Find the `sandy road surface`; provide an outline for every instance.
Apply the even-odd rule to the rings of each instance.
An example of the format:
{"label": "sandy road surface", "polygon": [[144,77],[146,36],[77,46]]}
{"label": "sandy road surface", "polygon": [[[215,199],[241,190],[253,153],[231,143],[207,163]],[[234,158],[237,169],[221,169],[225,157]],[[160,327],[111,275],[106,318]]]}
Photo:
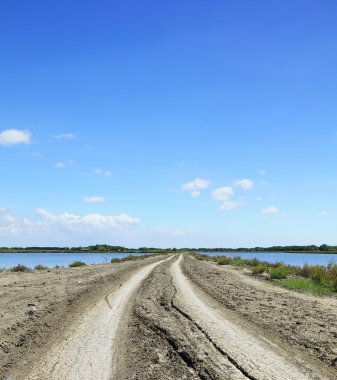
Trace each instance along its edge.
{"label": "sandy road surface", "polygon": [[[337,321],[337,301],[331,298],[324,299],[288,291],[268,284],[230,268],[221,267],[197,260],[187,254],[166,259],[157,257],[129,263],[38,273],[16,274],[4,273],[0,278],[0,306],[5,305],[0,314],[0,379],[26,380],[43,379],[59,380],[63,379],[178,380],[310,379],[335,380],[337,376]],[[29,307],[34,302],[36,310]]]}
{"label": "sandy road surface", "polygon": [[79,323],[73,330],[69,331],[65,340],[51,350],[45,358],[40,361],[27,378],[31,380],[72,379],[72,380],[107,379],[111,378],[112,367],[115,345],[115,336],[117,331],[126,306],[133,293],[142,282],[160,262],[151,264],[140,270],[118,289],[93,306],[91,310],[84,314]]}
{"label": "sandy road surface", "polygon": [[214,344],[235,366],[242,374],[244,378],[252,379],[275,380],[296,380],[314,378],[305,373],[306,371],[291,363],[285,352],[280,351],[276,346],[250,334],[244,330],[244,326],[239,326],[228,320],[224,314],[219,310],[215,309],[206,299],[196,292],[192,284],[182,272],[180,266],[182,256],[172,265],[171,272],[174,284],[177,290],[176,299],[181,308],[208,337]]}

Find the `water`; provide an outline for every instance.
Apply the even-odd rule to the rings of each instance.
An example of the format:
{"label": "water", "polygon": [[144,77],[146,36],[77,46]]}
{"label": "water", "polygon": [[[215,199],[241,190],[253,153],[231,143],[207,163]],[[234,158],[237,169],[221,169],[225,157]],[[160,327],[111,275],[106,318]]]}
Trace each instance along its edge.
{"label": "water", "polygon": [[266,261],[271,263],[280,262],[288,265],[301,266],[305,264],[314,265],[322,265],[326,266],[330,261],[337,263],[337,254],[322,254],[306,253],[266,252],[204,252],[202,253],[211,256],[218,256],[218,255],[230,257],[240,256],[241,258],[246,259],[256,258],[262,261]]}
{"label": "water", "polygon": [[[70,263],[77,261],[81,261],[87,264],[101,264],[110,263],[112,258],[122,258],[130,254],[116,253],[111,254],[105,253],[91,253],[87,252],[85,253],[0,253],[0,268],[9,268],[19,264],[32,268],[39,264],[51,268],[58,266],[68,267]],[[143,253],[133,253],[132,255],[138,256],[143,255]]]}

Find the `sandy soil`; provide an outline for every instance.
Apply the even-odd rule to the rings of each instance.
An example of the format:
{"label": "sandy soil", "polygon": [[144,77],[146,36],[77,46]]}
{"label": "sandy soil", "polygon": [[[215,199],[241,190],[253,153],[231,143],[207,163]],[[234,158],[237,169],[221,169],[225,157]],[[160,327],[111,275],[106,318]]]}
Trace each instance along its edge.
{"label": "sandy soil", "polygon": [[180,257],[148,259],[139,262],[28,274],[0,274],[1,339],[0,352],[1,379],[43,379],[116,379],[121,380],[142,379],[215,379],[337,379],[337,303],[334,299],[309,296],[281,289],[230,268],[199,261],[185,255]]}

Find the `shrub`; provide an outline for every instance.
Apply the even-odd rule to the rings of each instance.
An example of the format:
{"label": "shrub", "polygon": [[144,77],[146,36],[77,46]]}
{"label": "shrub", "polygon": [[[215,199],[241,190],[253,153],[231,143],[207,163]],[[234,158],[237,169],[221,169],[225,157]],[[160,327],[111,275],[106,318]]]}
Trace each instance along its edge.
{"label": "shrub", "polygon": [[36,265],[34,269],[37,270],[44,270],[49,269],[47,267],[40,264]]}
{"label": "shrub", "polygon": [[129,255],[121,259],[121,261],[132,261],[139,260],[139,256]]}
{"label": "shrub", "polygon": [[69,264],[69,267],[76,267],[85,266],[87,265],[83,262],[79,261],[75,261],[75,262]]}
{"label": "shrub", "polygon": [[119,258],[112,258],[111,261],[111,263],[120,263],[121,261],[121,259]]}
{"label": "shrub", "polygon": [[15,266],[10,269],[10,271],[15,272],[29,272],[30,270],[29,268],[24,265],[20,264],[19,264]]}
{"label": "shrub", "polygon": [[223,257],[225,256],[217,258],[216,263],[217,261],[218,265],[229,265],[231,263],[231,259],[227,257]]}
{"label": "shrub", "polygon": [[267,267],[265,264],[260,264],[256,266],[253,266],[251,269],[254,275],[255,274],[260,274],[266,271]]}
{"label": "shrub", "polygon": [[260,261],[256,258],[252,258],[254,259],[247,259],[246,258],[245,263],[250,266],[257,267],[260,263]]}
{"label": "shrub", "polygon": [[327,274],[325,268],[319,265],[314,265],[316,266],[311,266],[309,270],[309,278],[315,282],[317,283],[321,283],[322,284],[326,282],[327,278]]}
{"label": "shrub", "polygon": [[287,267],[283,266],[284,267],[270,268],[269,270],[269,274],[272,280],[273,279],[285,279],[289,273],[289,269]]}

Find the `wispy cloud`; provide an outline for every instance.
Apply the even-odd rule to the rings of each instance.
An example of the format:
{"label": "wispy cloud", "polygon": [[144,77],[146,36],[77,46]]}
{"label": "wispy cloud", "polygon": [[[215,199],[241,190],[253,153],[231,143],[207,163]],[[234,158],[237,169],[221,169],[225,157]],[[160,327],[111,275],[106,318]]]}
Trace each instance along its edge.
{"label": "wispy cloud", "polygon": [[270,206],[261,210],[262,213],[268,215],[275,215],[279,213],[279,209],[276,207],[274,206]]}
{"label": "wispy cloud", "polygon": [[103,175],[107,177],[111,177],[112,176],[112,172],[111,171],[100,169],[102,168],[98,168],[94,170],[95,175],[96,174]]}
{"label": "wispy cloud", "polygon": [[60,140],[68,140],[76,138],[74,137],[76,136],[72,133],[66,133],[62,134],[59,134],[55,136],[54,135],[55,139]]}
{"label": "wispy cloud", "polygon": [[324,217],[328,215],[328,212],[326,211],[321,211],[319,214],[319,216]]}
{"label": "wispy cloud", "polygon": [[27,144],[31,143],[31,133],[27,130],[8,129],[0,132],[0,145],[10,145],[23,144]]}
{"label": "wispy cloud", "polygon": [[55,168],[62,169],[66,167],[67,166],[72,166],[76,163],[72,160],[69,160],[65,162],[57,162],[54,166]]}
{"label": "wispy cloud", "polygon": [[105,201],[105,198],[101,196],[93,196],[91,197],[85,197],[83,198],[83,202],[92,203],[101,203]]}
{"label": "wispy cloud", "polygon": [[240,187],[246,190],[248,190],[252,189],[254,185],[254,181],[249,179],[242,179],[235,182],[235,185]]}

